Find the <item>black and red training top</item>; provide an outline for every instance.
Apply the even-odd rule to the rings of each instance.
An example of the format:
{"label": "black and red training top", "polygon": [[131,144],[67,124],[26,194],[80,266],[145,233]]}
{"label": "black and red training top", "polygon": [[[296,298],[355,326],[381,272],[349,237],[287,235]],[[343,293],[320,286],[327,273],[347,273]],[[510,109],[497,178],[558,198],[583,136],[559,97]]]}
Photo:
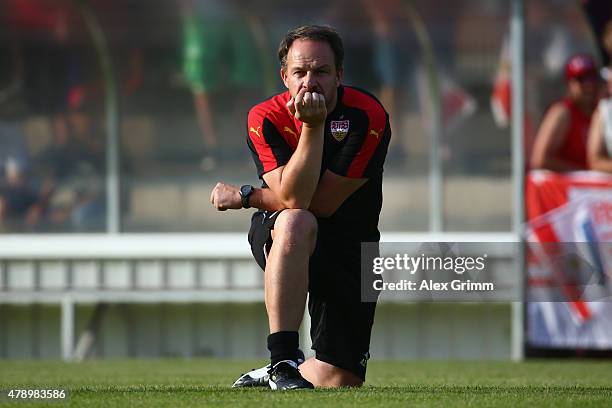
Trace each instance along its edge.
{"label": "black and red training top", "polygon": [[[321,174],[327,169],[338,175],[351,178],[364,178],[368,180],[362,187],[349,197],[331,217],[326,219],[319,219],[319,230],[323,229],[334,237],[356,241],[378,241],[380,237],[378,226],[379,215],[382,205],[382,183],[383,167],[391,135],[388,115],[379,101],[367,92],[349,86],[339,86],[338,91],[338,101],[334,110],[328,114],[325,125],[324,144]],[[285,105],[291,97],[288,91],[269,99],[253,107],[248,114],[247,133],[247,142],[250,149],[260,178],[266,173],[286,164],[297,147],[303,123],[293,117]]]}

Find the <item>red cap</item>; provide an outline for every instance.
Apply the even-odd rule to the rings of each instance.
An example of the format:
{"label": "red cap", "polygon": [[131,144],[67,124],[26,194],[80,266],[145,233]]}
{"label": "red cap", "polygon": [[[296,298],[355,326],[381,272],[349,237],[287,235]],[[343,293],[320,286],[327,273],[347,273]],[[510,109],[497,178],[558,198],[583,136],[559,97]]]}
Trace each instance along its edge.
{"label": "red cap", "polygon": [[580,54],[571,57],[568,61],[565,67],[565,75],[567,80],[571,79],[594,76],[594,77],[598,76],[597,64],[594,59],[590,56],[585,54]]}

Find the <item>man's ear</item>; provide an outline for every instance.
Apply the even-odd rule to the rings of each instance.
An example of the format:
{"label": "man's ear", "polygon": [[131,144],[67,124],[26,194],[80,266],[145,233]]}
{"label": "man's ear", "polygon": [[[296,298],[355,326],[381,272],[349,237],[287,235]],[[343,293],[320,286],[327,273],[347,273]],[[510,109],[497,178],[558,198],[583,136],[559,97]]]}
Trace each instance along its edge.
{"label": "man's ear", "polygon": [[283,82],[286,88],[289,89],[288,83],[287,79],[288,80],[287,74],[284,68],[281,68],[280,71],[280,75]]}
{"label": "man's ear", "polygon": [[343,68],[341,68],[338,70],[337,77],[337,86],[338,88],[341,84],[343,77]]}

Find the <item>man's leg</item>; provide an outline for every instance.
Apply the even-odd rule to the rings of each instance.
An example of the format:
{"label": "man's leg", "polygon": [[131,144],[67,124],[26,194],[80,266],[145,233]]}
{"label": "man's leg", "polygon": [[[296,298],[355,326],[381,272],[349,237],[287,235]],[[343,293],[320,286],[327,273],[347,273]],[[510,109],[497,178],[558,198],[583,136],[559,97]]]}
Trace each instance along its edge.
{"label": "man's leg", "polygon": [[302,376],[316,387],[360,387],[364,382],[355,374],[347,370],[335,366],[312,357],[299,366]]}
{"label": "man's leg", "polygon": [[270,334],[267,339],[271,357],[271,366],[269,384],[272,389],[286,389],[313,388],[313,385],[304,379],[297,368],[299,356],[299,339],[298,330],[303,316],[308,288],[309,258],[316,248],[317,232],[317,219],[307,210],[284,210],[277,216],[272,233],[273,242],[267,258],[265,273],[265,301],[269,322]]}
{"label": "man's leg", "polygon": [[269,322],[270,333],[285,331],[298,331],[303,316],[308,288],[308,270],[309,258],[316,246],[317,226],[317,220],[309,211],[288,209],[281,212],[276,219],[272,233],[273,242],[267,260],[265,271],[265,301]]}
{"label": "man's leg", "polygon": [[339,245],[342,241],[319,231],[318,249],[310,259],[309,304],[309,311],[311,318],[311,335],[316,356],[308,360],[299,367],[303,377],[318,387],[341,387],[345,386],[356,387],[361,386],[365,380],[369,355],[370,342],[376,303],[362,301],[361,254],[361,243],[350,243]]}
{"label": "man's leg", "polygon": [[[296,388],[308,388],[313,386],[304,380],[295,366],[304,361],[304,355],[298,348],[299,343],[298,330],[302,318],[308,283],[308,267],[310,255],[316,246],[317,222],[312,214],[303,210],[284,210],[276,212],[258,212],[253,215],[248,238],[254,257],[260,267],[265,270],[265,299],[271,334],[268,338],[268,347],[271,352],[271,363],[260,369],[254,369],[240,376],[232,387],[268,386],[283,389]],[[285,360],[291,361],[292,368],[283,363],[284,380],[274,373],[274,365]],[[277,379],[269,382],[273,376]]]}

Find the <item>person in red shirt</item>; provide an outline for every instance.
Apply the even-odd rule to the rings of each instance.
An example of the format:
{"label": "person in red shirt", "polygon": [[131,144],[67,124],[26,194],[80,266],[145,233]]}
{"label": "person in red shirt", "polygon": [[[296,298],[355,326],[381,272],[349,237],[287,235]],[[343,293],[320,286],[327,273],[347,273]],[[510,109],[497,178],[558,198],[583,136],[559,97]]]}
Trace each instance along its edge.
{"label": "person in red shirt", "polygon": [[545,115],[537,134],[532,153],[531,164],[532,168],[544,169],[561,172],[565,171],[584,170],[588,168],[586,149],[588,133],[592,116],[597,104],[599,85],[598,65],[590,55],[579,54],[570,58],[565,67],[565,73],[567,84],[567,96],[553,104]]}

